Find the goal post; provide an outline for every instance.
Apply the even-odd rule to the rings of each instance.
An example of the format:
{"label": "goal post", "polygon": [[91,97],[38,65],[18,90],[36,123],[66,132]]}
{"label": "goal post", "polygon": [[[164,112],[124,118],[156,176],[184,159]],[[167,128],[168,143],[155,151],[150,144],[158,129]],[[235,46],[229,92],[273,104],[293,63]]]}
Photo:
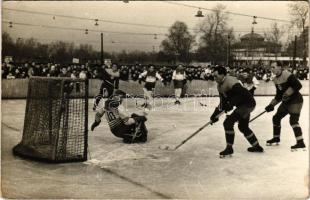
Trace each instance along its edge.
{"label": "goal post", "polygon": [[13,148],[13,154],[25,158],[41,161],[52,162],[56,163],[87,161],[88,135],[88,79],[59,78],[53,77],[31,77],[29,81],[26,105],[23,133],[21,142]]}

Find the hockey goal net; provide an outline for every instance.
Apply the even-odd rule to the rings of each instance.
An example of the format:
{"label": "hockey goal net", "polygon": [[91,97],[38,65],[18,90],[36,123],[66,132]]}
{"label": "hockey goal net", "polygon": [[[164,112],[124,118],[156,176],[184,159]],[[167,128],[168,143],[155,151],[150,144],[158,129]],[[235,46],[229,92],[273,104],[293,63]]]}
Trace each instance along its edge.
{"label": "hockey goal net", "polygon": [[64,162],[83,161],[87,160],[88,130],[88,81],[83,79],[60,78],[32,77],[29,81],[25,115],[23,133],[21,142],[13,148],[14,155],[35,160],[60,163],[58,162]]}

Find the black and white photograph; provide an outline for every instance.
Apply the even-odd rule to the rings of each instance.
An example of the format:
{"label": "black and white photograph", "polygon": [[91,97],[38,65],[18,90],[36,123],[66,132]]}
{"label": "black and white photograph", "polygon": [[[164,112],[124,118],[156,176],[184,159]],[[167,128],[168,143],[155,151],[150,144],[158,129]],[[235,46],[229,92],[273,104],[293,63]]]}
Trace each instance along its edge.
{"label": "black and white photograph", "polygon": [[1,12],[2,23],[1,28],[1,193],[2,199],[167,199],[210,200],[216,199],[275,200],[309,199],[309,3],[305,1],[115,1],[2,1]]}

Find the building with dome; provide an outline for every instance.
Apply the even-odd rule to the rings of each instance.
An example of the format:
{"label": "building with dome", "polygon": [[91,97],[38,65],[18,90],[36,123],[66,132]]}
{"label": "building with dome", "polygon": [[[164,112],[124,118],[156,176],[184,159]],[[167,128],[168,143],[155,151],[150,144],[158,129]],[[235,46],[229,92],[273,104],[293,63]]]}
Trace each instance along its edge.
{"label": "building with dome", "polygon": [[233,59],[233,65],[241,66],[258,65],[268,65],[271,61],[276,60],[281,60],[285,62],[289,62],[294,58],[285,57],[281,57],[281,45],[270,41],[266,41],[263,35],[255,33],[253,29],[252,29],[251,33],[246,34],[241,37],[239,42],[235,43],[231,46],[231,52]]}

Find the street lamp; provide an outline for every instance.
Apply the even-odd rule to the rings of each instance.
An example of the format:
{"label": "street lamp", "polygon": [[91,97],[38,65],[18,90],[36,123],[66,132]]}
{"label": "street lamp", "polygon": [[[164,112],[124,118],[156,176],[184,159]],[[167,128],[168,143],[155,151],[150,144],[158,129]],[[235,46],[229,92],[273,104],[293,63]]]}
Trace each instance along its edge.
{"label": "street lamp", "polygon": [[200,11],[200,7],[199,10],[198,10],[196,15],[194,16],[197,17],[204,17],[204,14],[203,16],[201,9]]}
{"label": "street lamp", "polygon": [[95,19],[95,24],[93,25],[98,26],[99,24],[98,23],[98,19]]}
{"label": "street lamp", "polygon": [[257,24],[256,19],[258,17],[254,16],[253,17],[253,22],[252,23],[253,25]]}

